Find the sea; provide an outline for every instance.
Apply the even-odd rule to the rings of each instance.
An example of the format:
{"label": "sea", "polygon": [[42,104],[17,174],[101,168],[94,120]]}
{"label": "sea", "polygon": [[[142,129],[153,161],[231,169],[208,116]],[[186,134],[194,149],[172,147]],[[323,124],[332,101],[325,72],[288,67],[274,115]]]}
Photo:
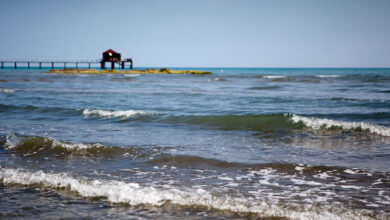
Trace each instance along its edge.
{"label": "sea", "polygon": [[211,71],[212,75],[172,74],[103,74],[99,75],[77,74],[70,75],[47,73],[48,69],[0,68],[0,218],[11,219],[316,219],[390,219],[390,68],[173,68]]}

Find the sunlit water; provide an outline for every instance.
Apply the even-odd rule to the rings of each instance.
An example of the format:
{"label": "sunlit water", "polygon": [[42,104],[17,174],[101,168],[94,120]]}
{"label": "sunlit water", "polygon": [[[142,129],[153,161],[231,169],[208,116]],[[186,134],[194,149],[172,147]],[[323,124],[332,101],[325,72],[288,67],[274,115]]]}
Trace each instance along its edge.
{"label": "sunlit water", "polygon": [[0,69],[0,217],[37,218],[143,218],[147,219],[176,218],[261,218],[274,217],[298,219],[390,219],[390,69],[292,69],[214,68],[211,75],[143,75],[133,74],[103,75],[68,75],[50,74],[37,70]]}

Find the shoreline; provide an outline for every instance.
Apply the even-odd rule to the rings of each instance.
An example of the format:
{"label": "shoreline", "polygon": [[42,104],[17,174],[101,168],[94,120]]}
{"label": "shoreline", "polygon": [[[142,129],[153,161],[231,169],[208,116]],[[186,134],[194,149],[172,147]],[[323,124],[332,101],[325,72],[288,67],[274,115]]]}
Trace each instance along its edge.
{"label": "shoreline", "polygon": [[157,69],[154,68],[150,69],[140,69],[132,70],[134,69],[128,70],[109,70],[87,69],[53,69],[46,72],[48,73],[71,74],[197,74],[204,75],[211,74],[213,73],[208,71],[194,70],[174,70],[165,68]]}

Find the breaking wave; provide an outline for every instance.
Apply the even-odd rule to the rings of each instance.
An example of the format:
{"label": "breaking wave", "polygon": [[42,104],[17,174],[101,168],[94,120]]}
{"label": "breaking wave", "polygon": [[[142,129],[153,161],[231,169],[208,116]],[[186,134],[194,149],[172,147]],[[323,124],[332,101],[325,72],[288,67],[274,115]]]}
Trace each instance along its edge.
{"label": "breaking wave", "polygon": [[14,89],[10,89],[0,88],[0,93],[14,93],[18,91],[19,90]]}
{"label": "breaking wave", "polygon": [[81,197],[92,198],[102,198],[111,203],[129,204],[133,206],[140,205],[144,205],[161,206],[165,204],[170,204],[182,206],[192,206],[206,209],[226,211],[236,213],[254,213],[260,217],[275,216],[279,216],[296,219],[361,219],[363,216],[368,217],[370,212],[362,210],[338,209],[326,206],[302,205],[297,209],[296,205],[291,207],[285,204],[281,204],[277,201],[269,200],[266,198],[253,200],[245,197],[233,197],[228,195],[214,194],[203,189],[199,188],[182,189],[178,188],[164,188],[164,186],[143,186],[137,183],[112,180],[88,179],[84,177],[75,177],[65,173],[46,173],[42,171],[30,171],[19,169],[1,167],[0,170],[0,181],[6,185],[19,184],[30,186],[38,186],[44,188],[59,190],[64,190],[76,193]]}
{"label": "breaking wave", "polygon": [[364,130],[369,132],[370,133],[377,134],[383,136],[390,136],[390,128],[388,127],[377,125],[372,123],[362,122],[351,122],[334,120],[328,119],[324,119],[312,117],[307,117],[295,115],[291,115],[291,119],[294,123],[298,123],[300,122],[304,123],[304,125],[316,130],[318,130],[324,128],[328,129],[337,128],[341,128],[341,129],[349,131],[354,130]]}
{"label": "breaking wave", "polygon": [[64,150],[71,151],[83,150],[93,148],[99,148],[104,147],[98,143],[93,144],[69,143],[57,140],[53,138],[49,137],[30,136],[26,136],[14,134],[4,137],[2,143],[4,149],[10,150],[14,150],[18,149],[19,150],[23,149],[36,150],[43,147],[50,148],[60,148]]}
{"label": "breaking wave", "polygon": [[[363,132],[384,136],[390,136],[390,128],[388,127],[366,122],[352,122],[318,118],[312,117],[306,117],[293,114],[265,114],[263,115],[243,115],[199,116],[172,116],[163,118],[158,120],[159,122],[181,124],[189,124],[198,125],[207,128],[215,128],[225,130],[243,130],[268,132],[279,131],[297,131],[308,128],[316,130],[327,131],[325,130],[334,131],[348,131],[360,134]],[[364,117],[359,115],[351,115],[354,117],[361,117],[366,118],[371,115],[364,115]],[[377,117],[377,115],[373,113],[372,117]]]}
{"label": "breaking wave", "polygon": [[122,156],[140,159],[143,158],[152,158],[155,156],[164,154],[165,151],[174,148],[172,147],[127,147],[109,146],[105,146],[99,143],[74,143],[57,140],[51,137],[29,136],[14,134],[11,135],[0,137],[0,147],[8,151],[18,153],[24,156],[38,156],[53,155],[66,156],[70,155],[91,156],[100,156],[105,157]]}
{"label": "breaking wave", "polygon": [[[81,114],[85,117],[98,118],[117,118],[124,122],[131,120],[139,120],[145,122],[157,122],[173,124],[188,124],[201,126],[207,128],[215,128],[225,130],[241,130],[269,132],[276,131],[296,131],[308,128],[316,130],[347,131],[361,134],[363,132],[390,137],[390,127],[384,126],[362,121],[361,122],[345,121],[341,120],[327,119],[328,115],[323,115],[324,118],[317,117],[303,116],[292,114],[271,114],[249,115],[169,115],[161,113],[139,110],[122,110],[84,109],[76,109],[56,107],[45,107],[26,105],[28,106],[20,106],[0,104],[0,112],[15,111],[13,110],[43,113],[63,114],[76,116]],[[350,114],[335,118],[354,118],[354,120],[359,120],[387,118],[390,116],[386,113],[374,113],[370,114]],[[332,100],[346,100],[342,98],[332,98]],[[254,88],[257,89],[274,89],[266,87],[267,88]],[[354,98],[349,100],[355,101]],[[335,115],[331,115],[333,118]]]}
{"label": "breaking wave", "polygon": [[134,117],[138,116],[149,115],[155,115],[158,113],[144,111],[138,110],[123,110],[125,111],[117,110],[119,111],[112,110],[108,110],[90,109],[84,109],[82,113],[83,115],[88,117],[93,116],[97,117],[110,118],[122,118],[122,119]]}
{"label": "breaking wave", "polygon": [[141,74],[124,74],[124,77],[137,77],[141,76]]}
{"label": "breaking wave", "polygon": [[337,78],[342,76],[340,75],[315,75],[316,77],[323,78]]}
{"label": "breaking wave", "polygon": [[273,79],[285,78],[287,76],[279,75],[263,75],[262,78]]}

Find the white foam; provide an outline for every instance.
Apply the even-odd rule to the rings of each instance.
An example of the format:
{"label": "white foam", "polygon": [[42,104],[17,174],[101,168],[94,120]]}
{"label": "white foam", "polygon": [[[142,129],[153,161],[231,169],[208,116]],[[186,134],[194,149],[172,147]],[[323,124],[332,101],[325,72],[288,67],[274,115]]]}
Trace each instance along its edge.
{"label": "white foam", "polygon": [[234,180],[230,177],[224,176],[218,176],[217,179],[229,181],[233,181]]}
{"label": "white foam", "polygon": [[344,172],[350,174],[356,174],[358,173],[354,171],[349,169],[345,169]]}
{"label": "white foam", "polygon": [[216,81],[228,81],[226,79],[217,77],[213,79]]}
{"label": "white foam", "polygon": [[39,185],[43,187],[58,189],[59,188],[65,188],[73,192],[77,192],[81,197],[106,197],[108,202],[117,203],[126,203],[132,205],[137,205],[146,204],[160,206],[168,201],[173,204],[189,206],[194,205],[199,206],[203,206],[209,209],[225,210],[235,212],[256,213],[262,216],[282,216],[294,219],[361,219],[364,211],[344,209],[338,211],[331,207],[324,206],[303,205],[300,209],[289,208],[284,205],[279,206],[277,201],[271,201],[259,199],[255,200],[246,198],[233,198],[228,195],[218,196],[211,195],[207,190],[191,189],[183,190],[175,188],[164,189],[152,186],[142,186],[137,183],[128,183],[120,181],[110,180],[87,179],[80,177],[76,178],[64,173],[45,173],[42,171],[35,171],[35,172],[18,169],[0,167],[0,180],[5,184]]}
{"label": "white foam", "polygon": [[271,79],[285,78],[287,76],[277,75],[265,75],[261,77]]}
{"label": "white foam", "polygon": [[322,173],[318,173],[320,174],[314,175],[314,176],[321,179],[326,179],[331,177],[328,173],[324,172]]}
{"label": "white foam", "polygon": [[296,165],[295,170],[301,172],[302,174],[302,172],[305,168],[306,167],[297,166]]}
{"label": "white foam", "polygon": [[329,128],[333,126],[341,127],[342,129],[347,130],[357,129],[360,128],[364,130],[367,130],[372,133],[378,134],[384,136],[390,136],[390,128],[388,127],[377,125],[372,123],[360,122],[354,122],[340,121],[328,119],[324,119],[311,117],[307,117],[299,116],[294,114],[290,119],[295,123],[302,122],[307,126],[317,130],[323,128],[321,127]]}
{"label": "white foam", "polygon": [[0,92],[7,93],[13,93],[17,91],[16,89],[10,89],[0,88]]}
{"label": "white foam", "polygon": [[358,190],[362,189],[362,187],[350,185],[340,185],[341,188],[348,189],[354,189]]}
{"label": "white foam", "polygon": [[312,181],[308,181],[301,179],[292,178],[291,181],[296,184],[299,185],[304,185],[319,186],[324,184],[318,182]]}
{"label": "white foam", "polygon": [[81,150],[91,148],[99,147],[103,147],[102,145],[98,143],[92,144],[73,143],[68,143],[60,141],[50,138],[53,142],[52,145],[54,147],[60,147],[65,148],[71,150]]}
{"label": "white foam", "polygon": [[85,116],[97,116],[107,118],[117,118],[115,117],[126,118],[135,117],[141,115],[153,115],[156,113],[151,112],[136,110],[115,111],[106,110],[92,109],[91,109],[84,109],[82,114]]}
{"label": "white foam", "polygon": [[[44,141],[48,142],[52,142],[51,145],[52,148],[57,147],[66,148],[64,149],[73,150],[80,150],[97,147],[102,147],[102,145],[98,143],[92,144],[72,143],[68,143],[61,141],[59,141],[53,138],[49,137],[45,138]],[[26,137],[18,136],[14,134],[10,135],[9,134],[6,138],[5,148],[8,149],[12,149],[20,145]],[[41,148],[37,151],[45,149]]]}
{"label": "white foam", "polygon": [[316,77],[323,78],[334,78],[341,77],[341,75],[315,75]]}
{"label": "white foam", "polygon": [[141,74],[124,74],[125,77],[137,77],[141,76]]}

